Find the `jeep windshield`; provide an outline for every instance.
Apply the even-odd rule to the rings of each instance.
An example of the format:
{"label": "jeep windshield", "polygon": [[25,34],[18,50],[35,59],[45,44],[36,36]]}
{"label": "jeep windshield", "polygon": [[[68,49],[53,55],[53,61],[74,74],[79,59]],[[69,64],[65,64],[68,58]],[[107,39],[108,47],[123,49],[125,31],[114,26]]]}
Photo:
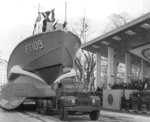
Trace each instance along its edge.
{"label": "jeep windshield", "polygon": [[80,83],[82,82],[77,82],[74,80],[65,80],[64,82],[63,80],[63,84],[62,82],[63,86],[62,84],[63,88],[68,89],[83,89],[81,90],[86,89],[87,89],[85,85],[86,84]]}
{"label": "jeep windshield", "polygon": [[87,88],[83,85],[85,84],[80,83],[64,83],[63,86],[63,88],[72,89],[84,89]]}

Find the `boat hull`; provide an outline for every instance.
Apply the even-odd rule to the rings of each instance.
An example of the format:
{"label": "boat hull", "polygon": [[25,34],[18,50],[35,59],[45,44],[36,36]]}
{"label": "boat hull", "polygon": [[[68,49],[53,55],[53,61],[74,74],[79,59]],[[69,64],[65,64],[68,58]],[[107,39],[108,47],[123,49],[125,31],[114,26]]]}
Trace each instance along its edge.
{"label": "boat hull", "polygon": [[9,59],[7,70],[8,84],[7,84],[1,89],[0,100],[0,106],[6,109],[14,109],[16,108],[23,103],[26,98],[49,97],[53,97],[56,95],[55,90],[51,88],[51,84],[56,81],[56,79],[64,73],[71,70],[68,70],[73,67],[73,61],[77,51],[79,48],[81,44],[79,38],[72,33],[59,30],[60,31],[49,32],[38,34],[34,36],[28,38],[21,42],[13,51]]}
{"label": "boat hull", "polygon": [[40,77],[50,85],[54,81],[55,81],[57,77],[61,75],[63,72],[62,73],[63,68],[67,68],[65,67],[72,68],[73,66],[73,62],[75,55],[81,44],[79,38],[72,33],[63,31],[59,30],[61,31],[48,32],[36,35],[26,39],[19,44],[14,50],[11,55],[10,58],[8,65],[7,74],[9,82],[10,80],[11,82],[13,78],[13,74],[9,72],[13,66],[18,65],[23,69],[30,72],[34,73]]}

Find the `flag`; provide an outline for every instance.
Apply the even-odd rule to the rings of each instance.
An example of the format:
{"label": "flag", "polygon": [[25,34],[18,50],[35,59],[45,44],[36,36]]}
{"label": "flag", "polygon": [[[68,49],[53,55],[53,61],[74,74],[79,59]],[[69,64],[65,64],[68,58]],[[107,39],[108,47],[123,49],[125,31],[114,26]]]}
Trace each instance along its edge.
{"label": "flag", "polygon": [[36,22],[40,22],[41,20],[41,15],[39,11],[38,16],[36,20]]}
{"label": "flag", "polygon": [[[55,15],[54,10],[56,9],[54,9],[50,11],[42,12],[42,16],[45,17],[43,18],[47,20],[47,22],[54,22],[55,20]],[[50,14],[51,16],[49,19]]]}
{"label": "flag", "polygon": [[33,32],[32,34],[34,35],[36,27],[37,26],[35,22]]}
{"label": "flag", "polygon": [[59,20],[58,20],[54,23],[53,27],[55,31],[56,27],[56,26]]}
{"label": "flag", "polygon": [[42,13],[38,12],[38,17],[37,17],[34,25],[33,34],[34,34],[38,25],[37,23],[41,21],[41,14]]}
{"label": "flag", "polygon": [[[42,12],[42,15],[43,15],[44,19],[47,19],[49,15],[48,13],[50,13],[50,11],[47,11],[47,12]],[[46,14],[47,13],[47,14]],[[48,14],[48,15],[47,14]]]}
{"label": "flag", "polygon": [[54,22],[55,20],[55,15],[54,10],[55,10],[54,8],[51,12],[52,16],[51,14],[51,18],[50,22]]}

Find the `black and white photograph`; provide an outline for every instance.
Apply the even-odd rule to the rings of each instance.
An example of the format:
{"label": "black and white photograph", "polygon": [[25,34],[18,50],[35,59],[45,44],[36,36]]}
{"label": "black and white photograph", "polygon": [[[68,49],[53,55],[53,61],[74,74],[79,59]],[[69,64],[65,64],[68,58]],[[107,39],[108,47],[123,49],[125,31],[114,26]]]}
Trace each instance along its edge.
{"label": "black and white photograph", "polygon": [[150,122],[150,0],[0,0],[0,88],[0,122]]}

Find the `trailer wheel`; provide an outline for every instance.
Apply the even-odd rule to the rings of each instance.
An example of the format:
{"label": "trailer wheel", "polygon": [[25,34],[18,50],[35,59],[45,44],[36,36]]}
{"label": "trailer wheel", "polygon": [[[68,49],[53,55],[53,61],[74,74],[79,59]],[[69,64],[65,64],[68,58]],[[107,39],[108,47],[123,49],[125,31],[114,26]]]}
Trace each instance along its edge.
{"label": "trailer wheel", "polygon": [[68,116],[68,112],[64,109],[64,105],[62,104],[60,104],[59,107],[59,116],[60,120],[64,121],[67,120]]}
{"label": "trailer wheel", "polygon": [[53,108],[51,100],[47,100],[48,110],[49,113],[52,114],[52,108]]}
{"label": "trailer wheel", "polygon": [[41,100],[37,100],[36,105],[36,112],[40,114],[40,110],[42,101]]}
{"label": "trailer wheel", "polygon": [[47,106],[48,108],[47,101],[46,100],[42,100],[40,108],[40,113],[43,115],[47,113]]}
{"label": "trailer wheel", "polygon": [[100,112],[101,111],[93,111],[89,113],[90,119],[93,120],[98,120]]}

